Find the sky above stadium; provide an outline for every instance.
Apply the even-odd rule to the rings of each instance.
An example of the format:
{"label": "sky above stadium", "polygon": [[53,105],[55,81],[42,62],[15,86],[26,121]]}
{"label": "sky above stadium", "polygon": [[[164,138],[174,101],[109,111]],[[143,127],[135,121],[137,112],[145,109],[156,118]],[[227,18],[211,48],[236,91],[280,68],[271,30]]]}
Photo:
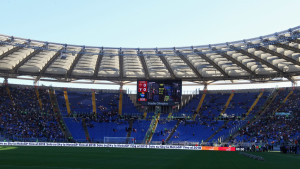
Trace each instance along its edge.
{"label": "sky above stadium", "polygon": [[[300,0],[217,0],[122,0],[14,0],[0,0],[1,4],[1,19],[0,34],[44,41],[90,46],[109,47],[172,47],[204,45],[252,38],[277,32],[291,28],[300,25],[299,8],[300,4]],[[83,86],[82,84],[39,82],[42,85],[64,86],[86,88],[98,88],[94,84]],[[31,84],[34,82],[23,80],[15,79],[10,79],[8,83],[27,84]],[[118,89],[120,86],[107,85],[103,85],[98,87],[103,88]],[[137,87],[133,86],[127,87],[134,91]],[[273,87],[279,85],[275,84],[267,86],[262,87]],[[289,86],[292,84],[288,82],[282,86]],[[187,90],[192,91],[191,87],[186,86]],[[252,85],[253,89],[261,87]],[[243,88],[249,88],[248,84]]]}
{"label": "sky above stadium", "polygon": [[96,0],[25,0],[1,0],[1,19],[0,34],[46,41],[91,46],[120,47],[164,47],[202,45],[232,41],[256,37],[284,30],[300,25],[299,8],[300,4],[300,0],[250,0],[246,1],[238,0],[158,0],[126,0]]}

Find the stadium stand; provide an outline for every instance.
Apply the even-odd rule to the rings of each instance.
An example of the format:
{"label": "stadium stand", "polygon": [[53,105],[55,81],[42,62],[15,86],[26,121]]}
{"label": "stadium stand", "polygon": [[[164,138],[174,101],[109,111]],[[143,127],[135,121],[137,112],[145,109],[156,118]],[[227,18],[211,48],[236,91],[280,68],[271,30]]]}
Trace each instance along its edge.
{"label": "stadium stand", "polygon": [[[266,112],[262,117],[250,125],[240,131],[240,135],[236,139],[236,141],[253,142],[258,143],[256,142],[261,142],[271,144],[280,144],[286,141],[291,142],[298,137],[300,129],[298,124],[299,120],[299,97],[300,95],[299,90],[295,90],[286,103],[283,102],[285,98],[289,93],[288,89],[280,92],[280,95],[274,101]],[[280,109],[275,112],[278,107]]]}
{"label": "stadium stand", "polygon": [[[231,142],[261,142],[271,144],[279,144],[285,141],[293,141],[299,138],[299,108],[300,94],[299,90],[293,90],[292,94],[288,89],[278,91],[280,92],[263,114],[260,114],[261,110],[270,94],[267,90],[259,100],[248,117],[244,120],[243,118],[248,110],[259,94],[259,92],[236,92],[229,105],[224,116],[219,116],[229,96],[229,93],[208,93],[207,97],[198,117],[194,121],[189,118],[174,119],[170,119],[166,116],[160,118],[152,138],[153,143],[161,142],[169,137],[168,142],[174,144],[182,142],[203,142],[213,135],[210,142],[221,142],[220,138],[224,139],[232,134],[232,130],[237,126],[241,127],[246,124],[246,127],[239,130],[239,134],[235,138],[231,138]],[[123,112],[124,116],[119,116],[117,113],[118,94],[108,93],[96,92],[97,113],[93,114],[91,92],[86,92],[74,91],[68,92],[71,110],[71,114],[68,115],[64,104],[65,100],[62,90],[55,90],[56,95],[63,120],[72,136],[73,140],[79,142],[88,142],[83,125],[83,119],[85,121],[91,142],[103,142],[103,137],[126,137],[130,129],[131,137],[135,138],[137,143],[141,143],[145,136],[150,124],[150,120],[143,119],[142,114],[138,112],[130,98],[125,94],[123,98],[124,102]],[[57,118],[53,110],[47,88],[38,88],[38,98],[34,87],[26,87],[8,86],[2,85],[1,90],[1,131],[1,135],[11,140],[36,141],[66,141],[63,132],[59,126]],[[200,100],[200,95],[197,95],[180,110],[177,112],[184,114],[193,114]],[[256,120],[252,123],[247,124],[247,120],[253,118]],[[129,126],[130,119],[133,120],[131,129]],[[26,127],[26,133],[22,129]],[[138,114],[141,116],[130,116]],[[176,130],[172,131],[176,125]]]}
{"label": "stadium stand", "polygon": [[38,140],[43,141],[64,141],[65,137],[58,124],[58,119],[54,113],[51,104],[50,106],[49,96],[45,89],[39,89],[40,97],[42,101],[42,109],[40,106],[36,95],[35,88],[31,87],[21,87],[1,86],[1,116],[0,120],[2,133],[10,140],[29,141],[34,141]]}
{"label": "stadium stand", "polygon": [[[299,88],[239,90],[207,90],[207,84],[219,81],[234,83],[241,80],[250,84],[254,82],[285,81],[291,81],[294,85],[300,74],[300,36],[299,31],[300,27],[290,29],[275,34],[239,41],[199,46],[171,48],[115,48],[80,46],[31,40],[0,35],[0,73],[4,78],[4,82],[0,88],[0,138],[13,141],[81,142],[104,142],[104,137],[119,138],[134,138],[135,143],[158,144],[166,143],[171,144],[221,144],[225,141],[231,144],[240,143],[278,145],[295,144],[300,136],[299,112],[300,96]],[[156,99],[171,100],[175,93],[180,95],[182,102],[175,105],[168,105],[154,106],[147,106],[137,103],[137,98],[122,90],[125,83],[137,81],[141,79],[154,80],[176,80],[189,82],[201,83],[204,87],[203,91],[197,91],[192,94],[181,94],[182,90],[168,88],[171,95],[163,96],[167,89],[161,88],[152,91]],[[95,81],[108,81],[120,86],[119,90],[99,90],[24,86],[8,85],[8,78],[22,78],[22,76],[29,76],[34,77],[35,82],[47,78],[58,81],[71,82],[78,80]]]}

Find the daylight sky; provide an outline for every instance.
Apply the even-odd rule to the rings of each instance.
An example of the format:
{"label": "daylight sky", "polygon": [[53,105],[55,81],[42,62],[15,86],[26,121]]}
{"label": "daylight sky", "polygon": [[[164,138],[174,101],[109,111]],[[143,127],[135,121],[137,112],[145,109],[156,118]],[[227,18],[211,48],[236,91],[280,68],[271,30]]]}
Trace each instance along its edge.
{"label": "daylight sky", "polygon": [[300,25],[299,8],[300,4],[300,0],[204,0],[90,0],[0,0],[1,8],[1,19],[0,34],[11,35],[20,37],[46,41],[91,46],[122,47],[164,47],[202,45],[232,41],[256,37],[284,30]]}
{"label": "daylight sky", "polygon": [[[239,40],[256,37],[273,33],[295,27],[300,25],[300,0],[185,0],[0,0],[1,10],[0,34],[45,41],[89,46],[120,47],[172,47],[204,45]],[[26,83],[19,80],[11,80],[10,83]],[[63,86],[72,86],[72,84],[60,84]],[[133,90],[137,90],[135,86],[132,86]],[[112,86],[105,86],[109,88],[115,88]]]}

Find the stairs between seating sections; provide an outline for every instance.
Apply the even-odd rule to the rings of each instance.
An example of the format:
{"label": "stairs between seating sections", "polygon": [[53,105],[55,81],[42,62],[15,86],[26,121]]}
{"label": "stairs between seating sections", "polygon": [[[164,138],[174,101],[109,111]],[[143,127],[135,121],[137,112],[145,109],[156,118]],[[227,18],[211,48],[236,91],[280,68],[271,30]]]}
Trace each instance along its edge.
{"label": "stairs between seating sections", "polygon": [[66,125],[63,119],[62,120],[62,116],[58,106],[56,95],[55,96],[54,90],[50,89],[49,89],[48,93],[49,91],[50,100],[55,116],[61,130],[64,134],[66,139],[70,141],[72,141],[72,136],[70,132],[66,126]]}
{"label": "stairs between seating sections", "polygon": [[86,138],[87,141],[90,142],[91,142],[91,141],[87,127],[86,123],[86,119],[84,118],[82,118],[82,126],[84,130]]}
{"label": "stairs between seating sections", "polygon": [[181,121],[179,119],[176,124],[169,135],[168,136],[165,141],[167,144],[168,142],[172,137],[176,130],[180,124]]}

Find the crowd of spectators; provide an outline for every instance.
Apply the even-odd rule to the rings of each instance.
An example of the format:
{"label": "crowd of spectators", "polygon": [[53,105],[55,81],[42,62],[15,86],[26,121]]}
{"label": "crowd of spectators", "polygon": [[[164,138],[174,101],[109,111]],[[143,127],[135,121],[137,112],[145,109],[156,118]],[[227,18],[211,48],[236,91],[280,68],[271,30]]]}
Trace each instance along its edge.
{"label": "crowd of spectators", "polygon": [[[60,141],[65,139],[64,133],[61,130],[57,117],[53,109],[47,89],[39,89],[39,96],[41,100],[42,106],[40,106],[34,87],[17,87],[9,86],[10,94],[6,88],[7,86],[0,86],[0,133],[11,140],[29,141],[30,140]],[[254,123],[249,123],[246,127],[239,130],[240,136],[243,136],[243,142],[248,142],[263,143],[268,146],[260,150],[269,150],[271,146],[275,144],[282,145],[284,151],[286,143],[293,144],[299,139],[300,133],[300,92],[297,89],[289,98],[286,103],[282,103],[285,97],[290,91],[282,91],[270,106],[265,113],[260,116]],[[123,119],[128,122],[132,117],[128,115],[122,116],[118,115],[118,98],[115,94],[112,98],[108,98],[108,104],[100,104],[97,108],[97,112],[71,112],[69,116],[75,119],[84,118],[88,127],[93,127],[93,122],[108,122],[121,123],[120,120]],[[185,125],[202,125],[216,132],[219,128],[219,120],[213,112],[208,110],[213,108],[204,104],[202,111],[206,110],[207,113],[199,115],[194,123]],[[155,134],[165,136],[171,133],[172,128],[165,128],[155,132]],[[221,127],[228,129],[236,125],[236,121],[241,119],[226,119],[234,122],[226,124]],[[241,107],[246,110],[249,109],[244,102],[232,103],[230,108],[237,106]],[[139,129],[125,127],[126,132],[132,131],[135,132]],[[218,106],[214,109],[222,110],[224,104]],[[280,114],[276,114],[275,110],[286,113],[285,115]],[[293,147],[289,146],[286,150],[293,151]],[[179,133],[175,132],[174,137],[179,137]],[[160,120],[159,124],[167,121]],[[111,132],[118,132],[115,128]],[[216,102],[214,97],[211,102]],[[186,124],[183,119],[182,123]]]}
{"label": "crowd of spectators", "polygon": [[1,134],[10,140],[31,141],[35,140],[50,141],[60,141],[64,140],[64,135],[59,126],[55,114],[51,105],[50,98],[47,90],[43,89],[39,89],[39,95],[42,103],[42,107],[40,107],[34,87],[9,87],[10,97],[6,86],[0,86],[0,92],[1,97],[0,100],[0,126]]}
{"label": "crowd of spectators", "polygon": [[[77,111],[73,111],[72,106],[71,109],[71,113],[68,115],[67,116],[76,118],[75,119],[75,120],[79,118],[85,118],[87,121],[92,120],[90,121],[101,122],[113,122],[117,120],[118,114],[118,95],[114,94],[107,94],[106,92],[106,98],[101,97],[97,99],[96,97],[96,103],[98,103],[97,110],[96,112]],[[81,103],[80,101],[80,103],[81,106],[86,106]],[[77,93],[81,95],[83,93]]]}
{"label": "crowd of spectators", "polygon": [[278,116],[270,116],[266,117],[263,117],[259,120],[244,129],[240,129],[240,134],[243,135],[250,136],[245,141],[245,139],[242,141],[247,142],[253,142],[272,143],[270,142],[276,143],[280,143],[283,141],[287,141],[292,142],[292,140],[296,134],[296,133],[300,131],[299,122],[296,118],[292,117]]}
{"label": "crowd of spectators", "polygon": [[262,114],[260,118],[256,121],[244,128],[239,131],[240,137],[244,138],[239,141],[248,142],[263,143],[283,145],[281,144],[294,144],[295,140],[299,139],[298,137],[300,133],[300,118],[299,114],[300,108],[299,104],[300,102],[300,92],[296,89],[293,94],[289,97],[285,104],[284,99],[290,91],[280,91],[278,98],[274,100],[264,114]]}

